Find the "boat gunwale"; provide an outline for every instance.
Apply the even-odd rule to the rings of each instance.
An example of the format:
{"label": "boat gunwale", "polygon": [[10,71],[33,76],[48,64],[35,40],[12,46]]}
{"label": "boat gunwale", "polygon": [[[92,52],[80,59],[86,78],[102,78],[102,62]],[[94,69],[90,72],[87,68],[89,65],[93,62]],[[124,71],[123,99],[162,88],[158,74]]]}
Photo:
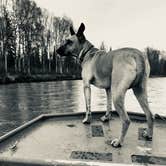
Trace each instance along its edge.
{"label": "boat gunwale", "polygon": [[[23,158],[25,159],[19,158],[14,158],[4,157],[0,157],[0,164],[2,164],[4,166],[11,166],[12,163],[12,166],[44,166],[93,166],[101,166],[101,163],[104,166],[110,166],[110,163],[106,162],[102,163],[104,162],[91,161],[71,160],[52,160],[48,159],[44,160],[38,159],[29,159]],[[142,164],[133,163],[131,164],[115,163],[111,163],[111,166],[123,166],[145,166]]]}

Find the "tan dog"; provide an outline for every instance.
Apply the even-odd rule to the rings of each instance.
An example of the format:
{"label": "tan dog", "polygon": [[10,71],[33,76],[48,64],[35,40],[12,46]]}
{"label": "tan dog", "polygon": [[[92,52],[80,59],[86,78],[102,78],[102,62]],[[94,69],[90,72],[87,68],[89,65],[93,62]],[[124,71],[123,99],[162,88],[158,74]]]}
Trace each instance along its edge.
{"label": "tan dog", "polygon": [[122,145],[130,123],[130,120],[124,106],[124,100],[126,92],[128,89],[132,88],[137,99],[142,108],[146,115],[148,126],[147,131],[145,131],[144,136],[148,139],[152,139],[153,129],[153,121],[152,114],[149,108],[147,98],[147,80],[149,76],[149,70],[150,72],[149,63],[147,57],[138,50],[133,48],[124,48],[112,51],[107,53],[96,48],[85,38],[84,33],[85,27],[83,23],[79,27],[78,33],[77,31],[76,35],[72,27],[70,28],[71,36],[65,42],[57,51],[57,53],[63,56],[74,56],[79,58],[82,68],[82,75],[84,87],[84,92],[86,104],[86,116],[82,123],[90,123],[91,117],[91,90],[90,85],[92,84],[99,88],[103,88],[106,90],[107,98],[107,110],[105,115],[100,119],[103,121],[109,120],[110,116],[111,106],[112,101],[111,99],[112,97],[115,108],[119,115],[122,121],[122,130],[119,139],[115,139],[111,142],[113,147],[120,147]]}

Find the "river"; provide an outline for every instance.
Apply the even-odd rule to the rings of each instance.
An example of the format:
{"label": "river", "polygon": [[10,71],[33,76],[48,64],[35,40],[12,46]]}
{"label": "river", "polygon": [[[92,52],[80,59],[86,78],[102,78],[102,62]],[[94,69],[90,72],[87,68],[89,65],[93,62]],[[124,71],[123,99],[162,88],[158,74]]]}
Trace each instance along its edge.
{"label": "river", "polygon": [[[13,84],[5,85],[0,85],[0,136],[32,119],[41,114],[46,113],[53,113],[72,112],[85,111],[85,105],[83,93],[83,85],[81,79],[80,81],[60,81],[52,82],[30,83]],[[166,115],[166,78],[162,77],[163,78],[150,78],[148,84],[148,98],[151,109],[153,113],[157,113],[162,115]],[[106,96],[104,90],[98,89],[92,86],[92,111],[102,111],[106,110]],[[128,111],[143,112],[133,94],[132,89],[127,92],[125,103],[126,103],[126,108]]]}

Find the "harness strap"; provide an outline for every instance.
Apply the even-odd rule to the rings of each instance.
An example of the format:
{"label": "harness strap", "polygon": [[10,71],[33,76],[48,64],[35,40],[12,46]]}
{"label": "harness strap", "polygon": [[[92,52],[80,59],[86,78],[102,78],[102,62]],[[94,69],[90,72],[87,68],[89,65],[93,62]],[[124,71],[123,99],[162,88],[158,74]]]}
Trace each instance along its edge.
{"label": "harness strap", "polygon": [[92,45],[91,44],[87,50],[84,48],[82,49],[80,53],[78,59],[79,57],[79,62],[82,63],[86,55],[94,46]]}

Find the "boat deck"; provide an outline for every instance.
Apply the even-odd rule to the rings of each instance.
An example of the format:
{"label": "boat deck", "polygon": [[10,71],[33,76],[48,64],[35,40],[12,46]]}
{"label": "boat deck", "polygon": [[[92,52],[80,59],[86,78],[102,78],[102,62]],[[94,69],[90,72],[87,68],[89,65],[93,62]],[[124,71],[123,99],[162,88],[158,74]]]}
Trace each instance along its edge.
{"label": "boat deck", "polygon": [[110,144],[111,140],[119,136],[121,128],[121,123],[116,113],[114,112],[111,121],[103,124],[99,119],[105,112],[95,112],[91,115],[93,119],[91,125],[86,125],[82,124],[82,121],[84,113],[76,113],[56,115],[43,115],[0,138],[0,165],[2,163],[7,165],[12,162],[18,165],[22,163],[29,163],[29,165],[33,165],[33,163],[39,163],[45,165],[59,163],[59,165],[66,163],[69,165],[76,163],[76,165],[85,163],[87,164],[93,162],[97,165],[102,163],[109,164],[107,163],[118,164],[137,164],[148,165],[146,164],[166,165],[166,123],[165,119],[158,117],[155,120],[153,140],[151,141],[146,141],[142,136],[142,131],[146,128],[145,117],[141,114],[129,113],[132,122],[130,126],[122,148],[113,148]]}

